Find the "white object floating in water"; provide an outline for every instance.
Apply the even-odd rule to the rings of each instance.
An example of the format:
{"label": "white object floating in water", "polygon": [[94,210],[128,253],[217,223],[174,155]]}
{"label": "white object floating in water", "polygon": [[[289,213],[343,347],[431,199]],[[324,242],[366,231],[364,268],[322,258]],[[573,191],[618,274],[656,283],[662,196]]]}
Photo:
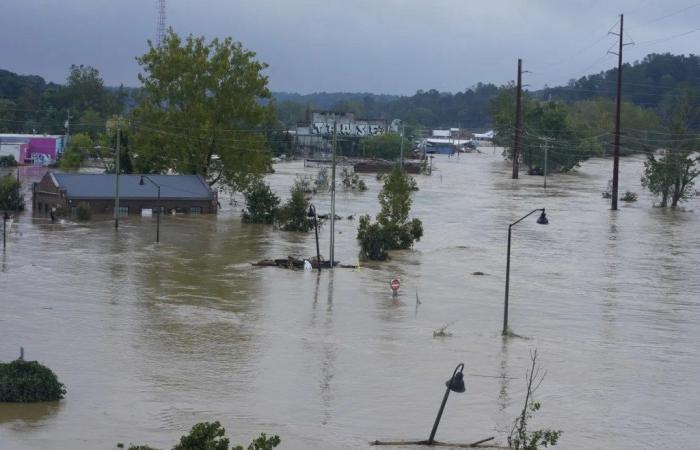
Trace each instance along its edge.
{"label": "white object floating in water", "polygon": [[304,260],[304,270],[312,270],[312,265],[308,260]]}

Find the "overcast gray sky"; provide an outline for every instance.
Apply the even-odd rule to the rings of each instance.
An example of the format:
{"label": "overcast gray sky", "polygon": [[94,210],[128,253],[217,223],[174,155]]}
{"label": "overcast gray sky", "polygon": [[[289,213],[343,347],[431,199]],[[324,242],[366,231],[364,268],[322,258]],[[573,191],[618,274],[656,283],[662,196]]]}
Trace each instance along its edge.
{"label": "overcast gray sky", "polygon": [[[625,48],[625,62],[639,59],[651,52],[697,53],[700,34],[700,2],[685,0],[327,0],[167,0],[167,24],[180,33],[219,37],[232,36],[270,65],[268,73],[272,90],[306,93],[333,91],[411,94],[420,89],[458,92],[479,82],[504,83],[515,78],[518,56],[524,59],[525,81],[534,88],[565,83],[569,79],[615,66],[616,56],[605,54],[617,38],[606,34],[624,12],[626,39],[637,44]],[[0,11],[0,68],[26,74],[38,74],[51,81],[64,82],[70,63],[91,65],[99,69],[108,85],[138,86],[136,57],[146,51],[146,40],[155,36],[157,16],[156,0],[2,0]]]}

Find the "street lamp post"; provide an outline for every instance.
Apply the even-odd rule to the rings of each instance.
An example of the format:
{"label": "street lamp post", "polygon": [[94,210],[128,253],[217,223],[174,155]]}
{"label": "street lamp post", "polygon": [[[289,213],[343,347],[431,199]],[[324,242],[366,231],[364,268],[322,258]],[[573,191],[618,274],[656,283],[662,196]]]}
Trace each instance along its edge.
{"label": "street lamp post", "polygon": [[311,203],[307,214],[308,217],[314,217],[315,235],[316,246],[317,254],[317,258],[318,270],[320,273],[321,269],[320,251],[319,247],[318,228],[317,214],[315,206]]}
{"label": "street lamp post", "polygon": [[458,364],[453,373],[451,378],[445,383],[447,387],[429,438],[429,439],[423,443],[429,445],[433,445],[435,435],[443,413],[450,391],[461,393],[466,391],[463,379],[463,373],[464,363]]}
{"label": "street lamp post", "polygon": [[3,251],[6,247],[6,237],[7,221],[9,220],[9,216],[7,212],[4,212],[3,217]]}
{"label": "street lamp post", "polygon": [[161,189],[160,185],[155,182],[149,177],[145,175],[141,175],[139,185],[144,185],[144,178],[157,187],[157,208],[156,213],[157,223],[156,238],[156,242],[159,243],[159,232],[160,224],[161,202]]}
{"label": "street lamp post", "polygon": [[508,313],[509,291],[510,256],[511,248],[511,231],[512,227],[536,212],[541,211],[541,213],[537,221],[538,224],[544,225],[548,224],[548,220],[546,216],[544,207],[532,211],[509,225],[508,232],[507,261],[506,273],[505,290],[504,310],[504,314],[502,334],[503,336],[507,335],[508,323]]}

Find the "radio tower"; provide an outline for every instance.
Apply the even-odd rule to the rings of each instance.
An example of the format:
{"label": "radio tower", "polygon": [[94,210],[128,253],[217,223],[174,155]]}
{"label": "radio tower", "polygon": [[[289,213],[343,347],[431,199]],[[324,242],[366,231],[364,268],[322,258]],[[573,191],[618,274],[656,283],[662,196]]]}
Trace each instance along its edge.
{"label": "radio tower", "polygon": [[156,0],[157,7],[158,11],[157,34],[157,45],[160,46],[165,39],[166,25],[166,0]]}

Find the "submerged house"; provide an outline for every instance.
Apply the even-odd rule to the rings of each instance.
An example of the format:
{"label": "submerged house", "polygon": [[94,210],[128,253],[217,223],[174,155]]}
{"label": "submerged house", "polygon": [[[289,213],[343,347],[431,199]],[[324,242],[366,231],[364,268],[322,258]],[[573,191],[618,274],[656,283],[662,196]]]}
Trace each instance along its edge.
{"label": "submerged house", "polygon": [[55,162],[63,152],[64,146],[64,136],[60,135],[15,134],[0,134],[0,156],[13,156],[16,161],[21,165],[47,165]]}
{"label": "submerged house", "polygon": [[[164,213],[203,214],[216,214],[218,205],[217,194],[200,175],[119,175],[119,212],[121,216],[151,212],[161,207]],[[61,208],[71,214],[82,203],[87,204],[92,212],[98,214],[114,214],[116,187],[116,174],[75,174],[47,172],[40,182],[33,184],[33,209],[35,213],[47,215],[52,208]]]}

